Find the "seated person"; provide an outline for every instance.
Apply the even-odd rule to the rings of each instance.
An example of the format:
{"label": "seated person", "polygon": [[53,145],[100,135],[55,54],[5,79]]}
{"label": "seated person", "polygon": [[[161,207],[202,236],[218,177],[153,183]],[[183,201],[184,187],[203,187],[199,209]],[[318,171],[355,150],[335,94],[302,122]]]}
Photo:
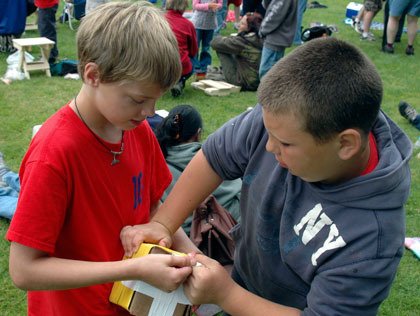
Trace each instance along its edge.
{"label": "seated person", "polygon": [[20,186],[19,175],[8,168],[4,161],[3,155],[0,151],[0,217],[4,217],[10,219],[12,218],[14,213],[15,213],[18,197],[20,190]]}
{"label": "seated person", "polygon": [[239,25],[238,34],[229,36],[219,36],[214,38],[211,43],[211,47],[215,50],[219,58],[223,70],[223,74],[226,81],[234,85],[241,86],[241,90],[250,91],[256,91],[259,84],[259,68],[263,43],[262,39],[257,35],[262,21],[262,16],[258,13],[247,13],[241,20]]}
{"label": "seated person", "polygon": [[[173,178],[171,183],[168,187],[163,195],[162,200],[166,199],[184,169],[197,152],[201,149],[202,144],[200,142],[202,127],[202,118],[198,111],[190,105],[178,105],[170,111],[157,128],[156,132],[157,138]],[[230,181],[224,181],[213,193],[218,202],[231,213],[235,220],[239,221],[239,204],[242,181],[238,179]],[[183,228],[189,236],[192,219],[192,215],[183,223]]]}
{"label": "seated person", "polygon": [[166,7],[167,11],[165,17],[177,39],[179,50],[182,66],[182,74],[178,83],[170,90],[173,97],[177,97],[181,95],[186,81],[193,73],[193,63],[192,61],[198,52],[198,47],[195,27],[191,21],[183,17],[183,13],[188,6],[188,0],[168,0],[166,3]]}

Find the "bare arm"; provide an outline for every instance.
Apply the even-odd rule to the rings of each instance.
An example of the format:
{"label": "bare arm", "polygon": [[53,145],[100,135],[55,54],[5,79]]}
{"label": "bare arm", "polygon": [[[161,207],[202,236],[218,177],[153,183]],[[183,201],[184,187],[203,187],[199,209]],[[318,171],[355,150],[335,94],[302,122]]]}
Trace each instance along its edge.
{"label": "bare arm", "polygon": [[219,186],[222,180],[218,174],[212,169],[201,149],[190,162],[183,172],[165,201],[151,220],[159,223],[164,226],[173,234],[182,224],[185,220],[199,205],[206,198]]}
{"label": "bare arm", "polygon": [[[12,280],[17,287],[26,290],[55,290],[76,288],[120,280],[139,279],[158,287],[163,290],[168,291],[176,289],[192,271],[191,264],[194,264],[190,257],[180,257],[165,255],[150,255],[138,258],[109,262],[95,262],[64,259],[52,257],[41,251],[13,242],[10,248],[9,269]],[[164,279],[161,275],[165,275]]]}

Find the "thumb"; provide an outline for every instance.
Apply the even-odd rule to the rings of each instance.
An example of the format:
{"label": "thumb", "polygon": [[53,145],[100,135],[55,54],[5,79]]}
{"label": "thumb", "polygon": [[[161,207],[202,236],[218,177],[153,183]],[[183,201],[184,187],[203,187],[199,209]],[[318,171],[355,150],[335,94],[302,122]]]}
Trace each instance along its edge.
{"label": "thumb", "polygon": [[161,246],[168,248],[170,248],[172,244],[172,241],[170,237],[165,237],[161,239],[160,239],[158,244]]}

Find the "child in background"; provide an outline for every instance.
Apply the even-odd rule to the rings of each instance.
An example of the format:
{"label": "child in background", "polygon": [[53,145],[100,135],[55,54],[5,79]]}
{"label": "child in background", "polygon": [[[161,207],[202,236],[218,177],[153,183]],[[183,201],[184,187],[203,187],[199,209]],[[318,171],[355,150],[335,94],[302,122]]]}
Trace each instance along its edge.
{"label": "child in background", "polygon": [[404,204],[409,196],[410,186],[409,160],[412,153],[412,145],[407,136],[380,108],[383,91],[381,79],[372,62],[355,46],[334,38],[330,37],[312,40],[296,48],[269,71],[260,84],[258,92],[259,105],[231,120],[208,137],[202,148],[186,168],[168,197],[148,224],[130,228],[132,235],[122,234],[123,246],[129,254],[143,240],[153,239],[167,245],[171,242],[170,237],[203,199],[224,179],[242,178],[241,209],[241,222],[231,232],[235,242],[235,258],[232,279],[219,263],[202,255],[196,255],[196,260],[205,266],[195,269],[184,285],[184,290],[193,304],[210,303],[218,305],[228,314],[245,316],[266,315],[377,315],[380,304],[387,298],[404,250],[405,226]]}
{"label": "child in background", "polygon": [[[203,126],[201,115],[195,108],[190,105],[178,105],[172,109],[157,128],[156,132],[157,138],[169,168],[173,177],[172,182],[165,192],[162,199],[164,201],[170,192],[183,171],[190,161],[201,148],[202,144],[200,141]],[[240,191],[242,183],[240,179],[229,181],[225,181],[212,193],[220,204],[230,212],[238,223],[240,220],[239,208],[240,196]],[[192,215],[186,219],[182,226],[185,232],[189,235],[192,221]]]}
{"label": "child in background", "polygon": [[206,74],[207,68],[212,62],[210,51],[210,43],[213,38],[214,31],[217,27],[217,23],[216,12],[221,9],[223,0],[193,0],[193,11],[192,21],[196,29],[198,46],[201,50],[197,56],[195,69],[197,79],[204,79]]}
{"label": "child in background", "polygon": [[[24,158],[20,169],[21,189],[17,208],[6,237],[11,242],[9,264],[11,277],[16,286],[28,291],[28,315],[130,315],[126,311],[108,301],[113,281],[136,279],[145,281],[166,291],[175,290],[192,271],[190,258],[161,255],[151,255],[122,261],[124,251],[119,237],[124,226],[148,222],[172,178],[153,132],[145,120],[146,116],[153,115],[157,99],[179,79],[181,72],[177,42],[161,11],[146,2],[111,2],[97,8],[84,17],[77,34],[77,44],[80,76],[84,80],[77,96],[48,119],[34,137]],[[186,248],[192,245],[185,234],[179,232]],[[189,250],[180,246],[181,251]]]}
{"label": "child in background", "polygon": [[196,33],[195,28],[191,21],[183,17],[183,13],[188,6],[188,0],[168,0],[166,3],[166,7],[167,11],[165,16],[170,26],[176,37],[178,43],[179,51],[182,67],[182,72],[181,77],[177,84],[170,90],[173,97],[177,97],[181,95],[184,88],[186,80],[193,74],[193,61],[198,52]]}

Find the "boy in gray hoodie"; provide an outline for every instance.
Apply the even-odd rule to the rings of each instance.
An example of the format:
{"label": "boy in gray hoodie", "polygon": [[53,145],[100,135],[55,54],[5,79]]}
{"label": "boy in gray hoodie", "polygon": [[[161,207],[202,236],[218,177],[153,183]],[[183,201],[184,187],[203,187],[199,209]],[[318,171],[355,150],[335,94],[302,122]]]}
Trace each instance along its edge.
{"label": "boy in gray hoodie", "polygon": [[219,305],[230,315],[376,315],[379,307],[388,295],[402,255],[405,230],[403,206],[409,196],[410,182],[409,159],[412,153],[411,142],[398,126],[380,110],[382,95],[382,83],[376,68],[361,51],[352,45],[334,38],[321,38],[305,43],[275,65],[266,75],[260,85],[258,93],[259,105],[231,120],[207,139],[202,149],[189,164],[166,200],[148,225],[124,228],[121,240],[127,253],[133,252],[140,241],[146,240],[171,245],[172,235],[192,210],[224,179],[242,178],[241,221],[232,231],[236,246],[234,267],[231,278],[216,261],[199,254],[194,257],[204,266],[193,268],[193,272],[184,285],[185,292],[193,304],[210,303]]}

